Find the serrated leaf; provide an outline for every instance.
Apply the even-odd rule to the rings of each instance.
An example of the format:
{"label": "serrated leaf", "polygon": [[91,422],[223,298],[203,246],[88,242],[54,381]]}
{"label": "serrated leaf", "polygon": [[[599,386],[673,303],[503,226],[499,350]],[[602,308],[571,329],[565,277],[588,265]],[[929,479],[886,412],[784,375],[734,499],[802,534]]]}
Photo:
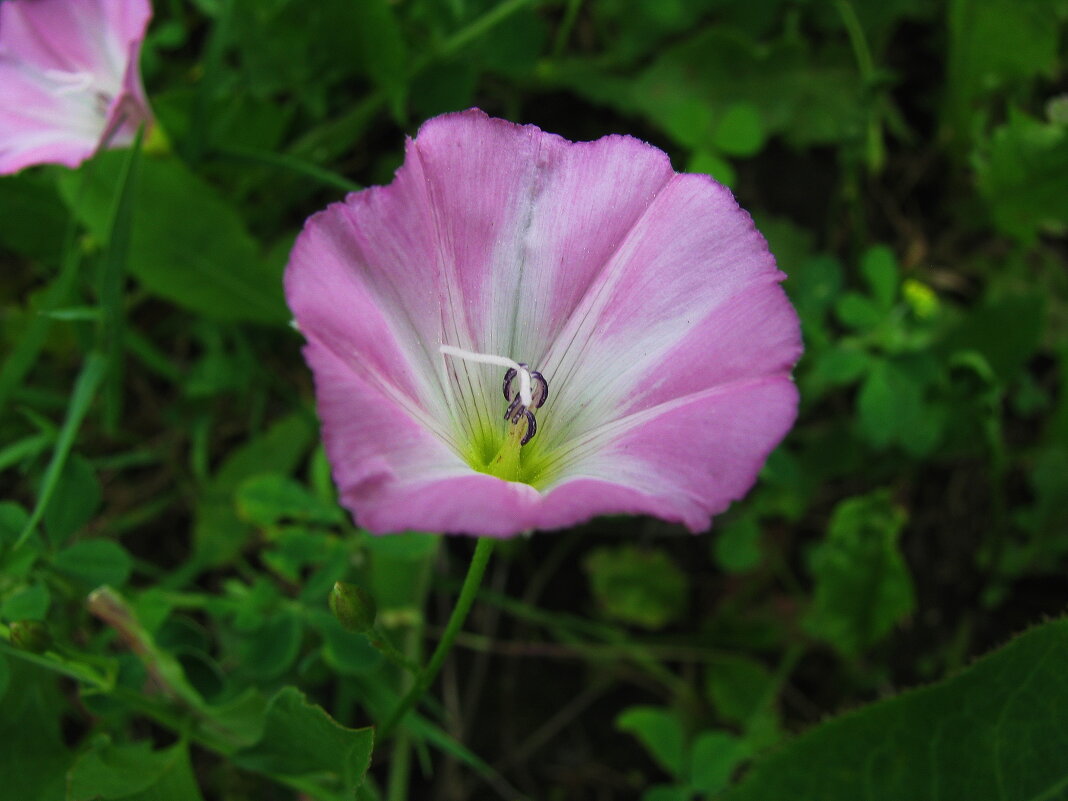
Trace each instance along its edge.
{"label": "serrated leaf", "polygon": [[104,739],[79,756],[68,775],[67,801],[181,801],[200,801],[202,796],[194,779],[186,745],[182,743],[153,752],[150,742],[140,742],[128,745],[114,745]]}
{"label": "serrated leaf", "polygon": [[829,525],[826,539],[811,552],[810,567],[815,583],[812,605],[803,621],[805,630],[829,643],[845,655],[856,655],[877,642],[890,632],[896,623],[912,611],[915,601],[911,578],[897,546],[899,535],[906,522],[906,512],[892,502],[887,491],[880,491],[867,495],[844,500],[835,507]]}
{"label": "serrated leaf", "polygon": [[828,721],[757,761],[740,785],[723,795],[723,801],[795,801],[809,798],[824,801],[852,801],[863,798],[878,801],[913,801],[936,798],[940,801],[1053,801],[1064,798],[1068,785],[1068,732],[1063,723],[1063,711],[1068,705],[1068,683],[1064,679],[1064,665],[1068,663],[1068,619],[1038,626],[944,683],[904,694]]}
{"label": "serrated leaf", "polygon": [[238,752],[233,758],[236,763],[248,769],[275,776],[300,777],[327,790],[351,795],[362,782],[370,763],[373,740],[372,728],[350,729],[342,726],[332,719],[321,707],[309,704],[302,693],[294,687],[286,687],[273,696],[268,704],[262,735],[254,745]]}

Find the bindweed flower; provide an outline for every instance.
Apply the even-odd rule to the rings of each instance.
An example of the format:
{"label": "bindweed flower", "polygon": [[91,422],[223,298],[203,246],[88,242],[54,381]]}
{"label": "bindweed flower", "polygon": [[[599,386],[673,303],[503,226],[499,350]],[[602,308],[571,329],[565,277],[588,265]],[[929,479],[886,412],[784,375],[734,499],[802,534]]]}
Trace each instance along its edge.
{"label": "bindweed flower", "polygon": [[795,420],[798,394],[789,372],[802,351],[797,317],[778,283],[784,278],[754,224],[725,188],[704,175],[675,174],[664,152],[626,135],[573,143],[532,126],[518,126],[473,110],[432,118],[407,145],[405,161],[392,184],[355,193],[310,218],[295,245],[285,275],[286,290],[314,375],[325,446],[342,499],[359,523],[376,534],[411,529],[505,536],[528,530],[564,527],[604,513],[650,514],[700,530],[751,487],[763,462]]}
{"label": "bindweed flower", "polygon": [[33,164],[54,163],[75,167],[100,148],[129,145],[140,124],[151,119],[140,76],[139,61],[141,45],[152,10],[148,0],[3,0],[0,4],[0,174],[10,174]]}

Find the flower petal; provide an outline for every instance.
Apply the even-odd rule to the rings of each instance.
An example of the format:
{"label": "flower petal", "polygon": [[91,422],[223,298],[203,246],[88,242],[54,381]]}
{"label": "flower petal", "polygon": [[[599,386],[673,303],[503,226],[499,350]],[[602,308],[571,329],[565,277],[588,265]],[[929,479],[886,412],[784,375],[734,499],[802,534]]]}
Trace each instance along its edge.
{"label": "flower petal", "polygon": [[[772,376],[713,388],[640,412],[604,428],[597,437],[596,447],[586,449],[586,455],[569,468],[569,476],[547,491],[540,527],[564,526],[603,513],[643,513],[682,523],[695,533],[709,528],[712,518],[747,493],[767,457],[790,428],[796,418],[798,393],[793,381],[787,376]],[[606,492],[607,484],[616,487],[612,493]]]}
{"label": "flower petal", "polygon": [[535,128],[491,118],[475,108],[461,113],[443,115],[423,124],[407,156],[417,158],[424,174],[447,282],[456,288],[454,297],[461,297],[472,349],[537,364],[609,258],[674,173],[665,153],[628,136],[608,136],[593,142],[573,143]]}
{"label": "flower petal", "polygon": [[85,71],[101,77],[106,77],[117,86],[123,74],[131,42],[142,40],[152,12],[149,0],[16,0],[6,0],[0,7],[0,33],[3,51],[22,61],[44,67],[71,72]]}
{"label": "flower petal", "polygon": [[100,131],[99,119],[93,110],[74,96],[51,94],[32,73],[0,52],[0,84],[3,88],[4,97],[0,110],[0,174],[9,174],[31,165],[43,163],[59,163],[74,168],[95,151]]}
{"label": "flower petal", "polygon": [[[678,397],[734,381],[775,373],[787,374],[802,350],[797,318],[777,283],[784,278],[748,214],[739,208],[728,189],[701,175],[677,175],[659,194],[581,300],[541,368],[556,391],[543,413],[555,422],[544,429],[543,447],[553,448],[582,437],[583,433],[611,420]],[[561,422],[555,410],[568,410]]]}

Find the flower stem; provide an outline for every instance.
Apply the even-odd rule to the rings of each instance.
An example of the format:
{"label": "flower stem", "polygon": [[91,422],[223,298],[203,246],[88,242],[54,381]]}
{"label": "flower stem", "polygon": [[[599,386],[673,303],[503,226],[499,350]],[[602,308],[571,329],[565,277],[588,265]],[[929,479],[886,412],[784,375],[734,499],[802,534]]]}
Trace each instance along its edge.
{"label": "flower stem", "polygon": [[492,538],[479,538],[458,598],[442,635],[427,665],[420,673],[412,686],[375,737],[380,742],[384,740],[428,689],[442,666],[446,657],[470,610],[480,585],[495,542]]}

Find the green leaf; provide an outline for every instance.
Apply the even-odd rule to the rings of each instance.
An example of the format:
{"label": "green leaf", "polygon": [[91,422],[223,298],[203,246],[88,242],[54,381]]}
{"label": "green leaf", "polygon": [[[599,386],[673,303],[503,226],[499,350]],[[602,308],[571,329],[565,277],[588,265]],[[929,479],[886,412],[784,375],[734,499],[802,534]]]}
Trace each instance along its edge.
{"label": "green leaf", "polygon": [[913,610],[915,602],[911,579],[904,561],[897,547],[898,538],[906,520],[905,511],[893,503],[887,490],[841,501],[833,511],[825,541],[811,552],[810,566],[815,582],[813,603],[803,621],[805,629],[814,636],[826,641],[847,656],[856,655],[877,642],[890,632],[896,623]]}
{"label": "green leaf", "polygon": [[34,171],[28,171],[15,175],[7,175],[0,179],[0,243],[11,250],[31,258],[39,258],[54,261],[59,259],[67,228],[67,212],[56,192],[50,176]]}
{"label": "green leaf", "polygon": [[758,109],[749,103],[739,102],[728,107],[723,115],[716,121],[713,137],[713,142],[716,148],[729,155],[736,156],[751,156],[759,152],[763,146],[765,139],[763,123]]}
{"label": "green leaf", "polygon": [[0,544],[6,545],[15,541],[29,519],[29,515],[21,505],[13,501],[0,501]]}
{"label": "green leaf", "polygon": [[64,801],[64,777],[73,757],[63,742],[60,725],[65,706],[53,675],[19,661],[10,660],[11,673],[9,690],[0,700],[0,774],[3,782],[3,798],[20,801]]}
{"label": "green leaf", "polygon": [[942,801],[1052,801],[1064,798],[1068,787],[1068,732],[1063,723],[1063,710],[1068,707],[1068,684],[1064,678],[1064,665],[1068,664],[1068,619],[1038,626],[944,683],[907,693],[842,716],[816,728],[757,762],[739,786],[723,795],[723,801],[794,801],[801,799],[896,801],[935,799]]}
{"label": "green leaf", "polygon": [[634,735],[661,767],[673,776],[681,776],[684,769],[685,747],[683,730],[677,714],[668,708],[645,706],[635,706],[628,708],[616,718],[616,728]]}
{"label": "green leaf", "polygon": [[707,174],[719,182],[729,187],[734,185],[737,179],[736,172],[727,160],[713,153],[698,149],[687,163],[686,172]]}
{"label": "green leaf", "polygon": [[791,297],[797,305],[804,325],[810,325],[821,317],[825,310],[833,304],[839,295],[843,281],[843,272],[841,264],[831,256],[817,256],[802,260],[785,285]]}
{"label": "green leaf", "polygon": [[762,561],[761,536],[762,532],[758,518],[753,515],[743,515],[717,528],[713,536],[713,552],[716,562],[723,570],[733,573],[742,573],[756,568]]}
{"label": "green leaf", "polygon": [[408,63],[407,51],[401,30],[394,15],[393,5],[386,0],[364,0],[353,5],[355,29],[358,40],[358,53],[366,72],[378,87],[389,97],[394,116],[399,120],[404,120],[404,103],[407,91]]}
{"label": "green leaf", "polygon": [[322,502],[298,482],[281,474],[271,473],[250,477],[241,483],[235,497],[239,516],[248,522],[264,527],[273,525],[283,520],[331,525],[341,522],[344,516],[337,506]]}
{"label": "green leaf", "polygon": [[883,244],[868,249],[861,262],[861,271],[864,276],[877,303],[885,310],[892,306],[896,297],[899,278],[897,262],[892,250]]}
{"label": "green leaf", "polygon": [[807,381],[814,386],[817,391],[827,387],[835,387],[851,384],[862,378],[873,361],[873,357],[865,350],[859,347],[851,347],[839,344],[817,354],[813,365],[807,377]]}
{"label": "green leaf", "polygon": [[695,740],[692,747],[690,775],[691,784],[695,790],[705,793],[719,792],[727,786],[732,775],[741,762],[749,757],[751,750],[746,742],[726,731],[707,731],[700,734]]}
{"label": "green leaf", "polygon": [[948,20],[949,41],[947,71],[950,120],[958,136],[967,137],[971,135],[971,119],[976,98],[1040,75],[1052,77],[1057,69],[1060,37],[1059,21],[1066,16],[1061,0],[1030,0],[1022,3],[1017,0],[953,0],[949,3]]}
{"label": "green leaf", "polygon": [[382,664],[382,654],[371,645],[366,635],[347,631],[335,617],[324,610],[317,610],[309,615],[310,621],[323,638],[322,656],[327,665],[342,675],[351,676],[365,675],[374,671]]}
{"label": "green leaf", "polygon": [[841,322],[852,329],[862,332],[875,328],[885,317],[885,310],[866,296],[856,292],[849,292],[842,296],[835,305],[835,312]]}
{"label": "green leaf", "polygon": [[47,586],[41,582],[34,582],[16,591],[7,597],[0,606],[0,616],[9,621],[32,620],[45,620],[51,601],[51,595]]}
{"label": "green leaf", "polygon": [[202,797],[194,778],[187,747],[183,742],[154,752],[149,742],[140,742],[128,745],[114,745],[106,738],[101,738],[88,750],[79,755],[68,775],[67,801],[93,801],[100,800],[133,801],[201,801]]}
{"label": "green leaf", "polygon": [[1046,315],[1046,300],[1040,293],[1025,293],[992,299],[972,308],[960,324],[947,334],[940,348],[950,356],[957,351],[973,350],[981,353],[1002,383],[1008,385],[1017,377],[1039,346],[1044,328]]}
{"label": "green leaf", "polygon": [[238,518],[234,508],[234,494],[244,481],[253,476],[268,472],[289,473],[294,469],[313,441],[314,429],[302,415],[294,414],[276,422],[265,432],[248,441],[229,455],[203,492],[197,508],[194,536],[196,556],[210,566],[226,563],[244,547],[251,532],[250,527]]}
{"label": "green leaf", "polygon": [[90,407],[106,370],[106,360],[99,352],[93,351],[86,356],[72,392],[65,418],[43,478],[35,506],[15,545],[16,548],[29,539],[47,507],[57,487],[82,422]]}
{"label": "green leaf", "polygon": [[[133,229],[128,255],[128,270],[151,292],[199,314],[222,320],[243,320],[268,323],[284,323],[289,317],[283,301],[280,272],[267,267],[257,243],[251,238],[238,214],[207,185],[176,159],[142,159],[135,193]],[[99,240],[106,242],[110,229],[109,207],[122,165],[123,153],[107,151],[95,159],[80,194],[81,172],[61,176],[60,188],[73,211]]]}
{"label": "green leaf", "polygon": [[43,520],[45,528],[53,542],[62,542],[89,522],[99,508],[102,498],[102,491],[94,469],[87,459],[77,455],[72,455],[63,467],[51,499],[44,511]]}
{"label": "green leaf", "polygon": [[913,455],[922,456],[931,452],[940,440],[944,417],[942,410],[925,402],[925,388],[922,382],[922,365],[901,361],[880,360],[874,360],[857,397],[858,413],[857,419],[862,435],[873,446],[880,449],[897,444]]}
{"label": "green leaf", "polygon": [[1039,233],[1046,232],[1058,235],[1068,232],[1068,192],[1063,191],[1068,182],[1068,125],[1044,123],[1014,110],[1008,121],[993,132],[985,157],[978,160],[977,168],[980,189],[990,207],[994,221],[999,229],[1027,244],[1033,243]]}
{"label": "green leaf", "polygon": [[717,713],[725,722],[747,727],[754,718],[770,706],[769,702],[776,691],[777,685],[773,675],[764,665],[752,658],[737,654],[716,655],[706,667],[705,682],[706,695],[713,704]]}
{"label": "green leaf", "polygon": [[78,580],[92,588],[105,584],[121,587],[128,580],[132,567],[132,558],[122,546],[112,540],[92,539],[78,542],[56,554],[52,562],[53,567],[58,571]]}
{"label": "green leaf", "polygon": [[320,707],[309,704],[302,693],[294,687],[286,687],[273,696],[268,705],[262,736],[254,745],[238,752],[233,759],[240,766],[269,775],[302,778],[329,791],[351,795],[362,782],[370,763],[373,740],[372,728],[352,729],[341,726]]}
{"label": "green leaf", "polygon": [[[678,44],[661,50],[655,62],[633,82],[624,85],[622,97],[611,91],[608,99],[627,113],[636,105],[655,124],[661,127],[681,144],[692,148],[717,138],[716,122],[727,118],[738,104],[746,104],[745,117],[755,111],[760,121],[759,137],[780,133],[798,147],[859,137],[864,125],[863,87],[854,66],[843,59],[838,63],[821,63],[814,58],[807,43],[799,38],[783,38],[768,45],[759,45],[735,31],[713,25]],[[745,133],[730,143],[753,147],[760,141],[752,119],[739,126]],[[575,89],[586,92],[580,82]]]}
{"label": "green leaf", "polygon": [[322,565],[336,554],[337,540],[321,530],[288,525],[271,534],[271,549],[263,552],[261,556],[265,564],[276,573],[294,584],[300,584],[302,580],[302,570],[309,565]]}
{"label": "green leaf", "polygon": [[262,680],[273,679],[281,675],[293,664],[299,653],[302,635],[301,621],[293,614],[286,612],[279,612],[268,617],[261,627],[251,632],[243,633],[238,646],[238,653],[242,670],[250,676]]}
{"label": "green leaf", "polygon": [[687,788],[668,785],[655,785],[644,790],[641,796],[641,801],[691,801],[692,797],[692,792]]}
{"label": "green leaf", "polygon": [[651,629],[662,628],[680,616],[685,609],[689,588],[687,575],[676,566],[665,551],[622,546],[617,548],[599,548],[590,553],[584,561],[584,567],[590,581],[592,593],[603,611],[609,616],[621,621]]}

